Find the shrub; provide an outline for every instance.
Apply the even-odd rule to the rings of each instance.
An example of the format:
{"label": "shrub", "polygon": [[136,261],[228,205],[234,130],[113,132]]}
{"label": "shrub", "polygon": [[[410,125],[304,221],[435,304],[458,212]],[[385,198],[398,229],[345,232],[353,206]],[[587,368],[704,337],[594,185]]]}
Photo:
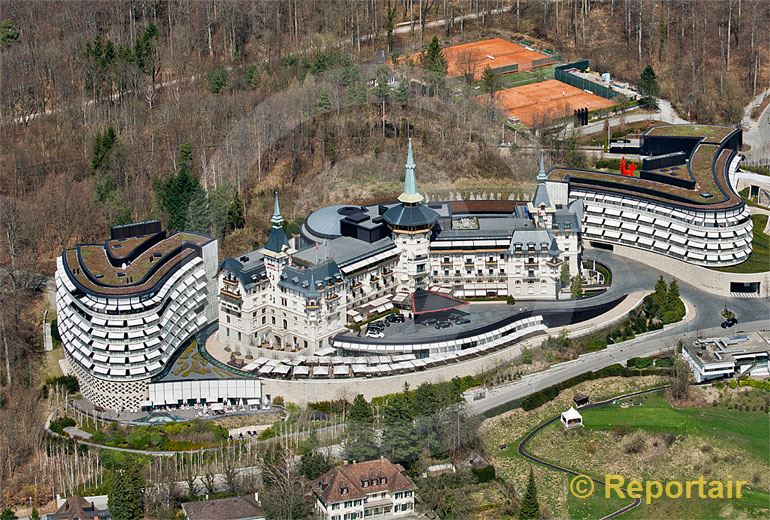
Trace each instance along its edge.
{"label": "shrub", "polygon": [[477,478],[478,483],[483,483],[491,481],[495,479],[496,477],[495,467],[491,465],[486,466],[481,468],[473,468],[472,471],[473,475]]}
{"label": "shrub", "polygon": [[50,430],[61,435],[65,434],[64,433],[64,428],[76,426],[76,422],[74,419],[65,416],[52,421],[51,420],[50,426]]}
{"label": "shrub", "polygon": [[640,432],[637,432],[629,438],[624,447],[624,452],[631,454],[636,454],[640,453],[645,450],[646,443],[644,435]]}
{"label": "shrub", "polygon": [[281,396],[275,396],[272,400],[272,404],[276,406],[283,406],[284,404],[284,398]]}
{"label": "shrub", "polygon": [[47,385],[52,386],[60,386],[64,388],[68,393],[75,393],[79,391],[79,384],[75,376],[69,375],[63,375],[52,378],[49,378],[46,382]]}
{"label": "shrub", "polygon": [[677,439],[677,435],[675,433],[671,432],[664,432],[662,436],[664,441],[667,446],[667,447],[671,447]]}

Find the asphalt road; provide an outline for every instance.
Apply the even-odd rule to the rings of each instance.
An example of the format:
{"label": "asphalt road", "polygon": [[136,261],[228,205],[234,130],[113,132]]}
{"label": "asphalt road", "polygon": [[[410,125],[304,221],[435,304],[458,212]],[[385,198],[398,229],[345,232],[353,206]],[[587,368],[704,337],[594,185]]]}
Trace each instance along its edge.
{"label": "asphalt road", "polygon": [[[478,414],[517,399],[522,399],[533,393],[586,372],[598,370],[618,363],[624,365],[628,359],[650,355],[674,348],[679,338],[686,333],[692,321],[678,324],[667,329],[651,333],[627,342],[611,345],[605,350],[583,355],[577,359],[556,365],[544,371],[531,374],[513,383],[487,391],[486,397],[469,403],[468,408],[471,413]],[[742,324],[730,331],[731,335],[740,331],[756,330],[769,327],[767,320]],[[690,332],[704,336],[724,335],[725,331],[719,327]],[[693,321],[698,319],[697,315]]]}

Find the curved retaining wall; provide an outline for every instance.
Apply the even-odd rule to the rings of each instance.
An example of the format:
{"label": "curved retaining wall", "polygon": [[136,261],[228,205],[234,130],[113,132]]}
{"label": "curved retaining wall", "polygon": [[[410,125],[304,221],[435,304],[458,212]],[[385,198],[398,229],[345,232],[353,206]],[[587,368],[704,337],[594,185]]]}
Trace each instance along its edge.
{"label": "curved retaining wall", "polygon": [[731,297],[730,282],[748,283],[753,282],[760,282],[759,298],[770,298],[770,272],[746,274],[721,272],[697,266],[655,253],[631,247],[613,244],[613,253],[645,264],[665,272],[698,288],[709,293],[724,297]]}

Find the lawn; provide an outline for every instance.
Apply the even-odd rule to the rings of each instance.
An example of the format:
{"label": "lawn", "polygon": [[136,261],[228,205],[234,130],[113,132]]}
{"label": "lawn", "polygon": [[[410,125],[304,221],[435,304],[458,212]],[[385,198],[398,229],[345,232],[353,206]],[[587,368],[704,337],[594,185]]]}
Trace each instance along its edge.
{"label": "lawn", "polygon": [[[662,393],[634,399],[641,405],[622,408],[617,404],[582,411],[585,428],[566,431],[558,424],[551,425],[534,437],[529,447],[530,452],[552,462],[567,466],[579,472],[600,478],[606,473],[623,475],[628,479],[689,480],[704,474],[707,479],[723,480],[729,478],[750,481],[741,499],[729,500],[680,499],[672,500],[662,498],[641,506],[621,516],[629,519],[672,518],[712,519],[729,517],[750,518],[764,518],[770,505],[770,495],[766,492],[768,459],[767,443],[770,433],[770,424],[766,413],[731,410],[721,405],[675,409],[670,406]],[[566,506],[570,519],[600,518],[630,503],[630,499],[605,498],[603,486],[596,484],[594,495],[583,501],[567,493]],[[623,446],[640,431],[646,432],[646,446],[638,453],[628,453]],[[672,433],[678,436],[668,447],[663,439]]]}
{"label": "lawn", "polygon": [[751,216],[753,223],[753,230],[752,251],[749,257],[743,262],[734,266],[714,268],[716,270],[724,272],[739,273],[755,273],[766,272],[770,270],[770,237],[764,231],[768,221],[768,215],[755,214]]}
{"label": "lawn", "polygon": [[750,412],[731,410],[720,406],[714,407],[674,409],[662,395],[653,395],[643,401],[641,406],[631,406],[623,409],[618,405],[611,405],[587,410],[583,412],[585,428],[593,430],[612,430],[622,426],[634,429],[643,429],[654,433],[671,432],[683,435],[712,436],[739,447],[760,458],[768,456],[768,439],[770,439],[770,424],[767,414],[760,412]]}
{"label": "lawn", "polygon": [[[549,79],[553,79],[554,75],[554,70],[552,66],[542,67],[529,71],[524,71],[505,74],[498,76],[498,90],[502,90],[537,82],[541,82]],[[481,80],[474,82],[474,86],[482,86]]]}

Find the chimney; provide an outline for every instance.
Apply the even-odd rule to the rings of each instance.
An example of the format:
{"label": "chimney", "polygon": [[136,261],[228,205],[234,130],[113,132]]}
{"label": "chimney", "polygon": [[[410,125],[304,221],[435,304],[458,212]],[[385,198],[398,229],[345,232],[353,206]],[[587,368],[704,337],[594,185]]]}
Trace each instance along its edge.
{"label": "chimney", "polygon": [[205,498],[203,499],[208,500],[209,500],[209,495],[207,494],[205,494]]}
{"label": "chimney", "polygon": [[343,463],[343,465],[348,465],[348,460],[344,460]]}
{"label": "chimney", "polygon": [[254,499],[257,504],[259,504],[259,494],[260,493],[256,492],[254,494]]}

